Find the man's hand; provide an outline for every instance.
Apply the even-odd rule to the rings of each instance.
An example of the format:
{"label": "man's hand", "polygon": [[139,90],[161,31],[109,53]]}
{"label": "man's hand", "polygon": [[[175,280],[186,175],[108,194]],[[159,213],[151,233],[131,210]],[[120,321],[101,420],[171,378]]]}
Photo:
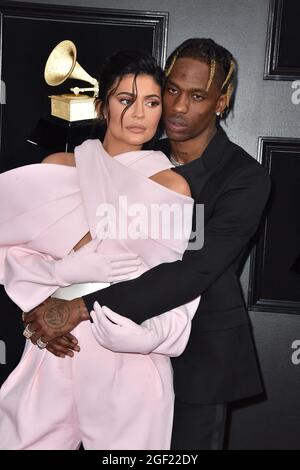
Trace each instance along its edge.
{"label": "man's hand", "polygon": [[46,348],[47,350],[53,354],[58,357],[65,358],[66,355],[70,357],[71,357],[75,356],[73,351],[79,352],[80,350],[77,339],[70,333],[68,333],[63,336],[55,339],[49,342]]}
{"label": "man's hand", "polygon": [[29,330],[34,333],[30,336],[30,340],[35,344],[39,338],[44,342],[47,343],[56,338],[63,336],[71,331],[82,321],[88,320],[90,317],[88,312],[82,299],[80,298],[69,301],[55,298],[49,298],[36,308],[24,315],[24,326],[28,326]]}

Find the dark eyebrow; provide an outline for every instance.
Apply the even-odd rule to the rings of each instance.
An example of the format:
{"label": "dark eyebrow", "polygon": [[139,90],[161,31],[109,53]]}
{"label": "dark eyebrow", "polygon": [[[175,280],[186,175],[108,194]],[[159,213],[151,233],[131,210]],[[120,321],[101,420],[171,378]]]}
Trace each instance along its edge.
{"label": "dark eyebrow", "polygon": [[[199,88],[191,88],[193,89],[189,90],[190,91],[193,93],[197,92],[199,93],[203,93],[207,94],[207,91],[205,89]],[[168,80],[167,83],[167,85],[170,85],[176,87],[180,89],[181,87],[174,82],[170,80]]]}
{"label": "dark eyebrow", "polygon": [[134,93],[129,93],[131,92],[122,91],[124,92],[119,92],[116,96],[122,95],[126,94],[124,95],[128,95],[132,97],[136,96],[135,95]]}
{"label": "dark eyebrow", "polygon": [[190,90],[195,93],[196,92],[202,93],[203,94],[207,94],[207,91],[204,89],[200,88],[197,88]]}
{"label": "dark eyebrow", "polygon": [[154,94],[149,94],[151,95],[146,95],[146,98],[156,98],[160,99],[162,98],[158,95]]}
{"label": "dark eyebrow", "polygon": [[[125,92],[120,92],[115,96],[123,95],[127,95],[131,97],[135,97],[136,95],[133,93],[128,92],[124,91]],[[149,94],[151,95],[146,95],[145,98],[152,98],[154,97],[160,99],[162,98],[158,95],[154,94]]]}
{"label": "dark eyebrow", "polygon": [[167,81],[167,85],[172,85],[176,87],[181,88],[174,82],[172,82],[169,78]]}

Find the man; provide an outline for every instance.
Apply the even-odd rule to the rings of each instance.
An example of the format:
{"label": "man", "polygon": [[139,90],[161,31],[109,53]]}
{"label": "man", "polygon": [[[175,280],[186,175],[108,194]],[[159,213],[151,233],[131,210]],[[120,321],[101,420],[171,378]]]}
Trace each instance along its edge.
{"label": "man", "polygon": [[[174,371],[174,385],[176,394],[172,449],[222,449],[223,442],[227,403],[261,393],[262,387],[249,322],[237,276],[241,261],[244,257],[249,243],[256,231],[270,191],[269,177],[265,169],[261,166],[241,148],[229,141],[218,121],[230,111],[230,101],[236,78],[236,70],[233,57],[228,51],[210,39],[190,39],[181,44],[169,57],[166,68],[168,77],[164,95],[164,122],[168,139],[162,141],[159,146],[170,158],[175,165],[174,170],[184,176],[189,183],[196,203],[205,204],[204,247],[198,250],[187,250],[181,261],[161,264],[134,280],[113,285],[108,288],[72,302],[51,300],[28,316],[27,322],[40,318],[41,325],[51,309],[52,319],[58,307],[57,316],[73,318],[73,326],[84,320],[88,320],[95,301],[138,323],[184,304],[201,295],[201,302],[193,320],[191,336],[185,351],[181,356],[172,359]],[[62,351],[63,344],[59,339],[48,344],[49,352]]]}

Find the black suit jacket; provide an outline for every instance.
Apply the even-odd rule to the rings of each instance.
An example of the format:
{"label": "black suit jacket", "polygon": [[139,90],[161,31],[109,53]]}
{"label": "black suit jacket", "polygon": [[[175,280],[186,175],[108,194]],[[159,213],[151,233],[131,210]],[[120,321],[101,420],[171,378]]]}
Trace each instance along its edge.
{"label": "black suit jacket", "polygon": [[[172,358],[175,392],[178,399],[193,403],[217,403],[231,401],[260,393],[262,386],[252,338],[248,315],[245,307],[237,273],[248,244],[256,231],[270,192],[270,180],[267,171],[240,147],[230,141],[220,127],[200,159],[195,160],[188,164],[174,169],[185,177],[190,184],[192,195],[196,203],[202,203],[205,207],[204,247],[196,251],[185,251],[182,261],[164,263],[148,271],[138,278],[131,281],[123,282],[84,297],[87,308],[92,311],[94,300],[139,323],[151,317],[162,313],[184,304],[202,294],[201,301],[192,323],[192,332],[186,349],[180,357]],[[160,147],[168,156],[170,151],[167,139],[160,143]]]}

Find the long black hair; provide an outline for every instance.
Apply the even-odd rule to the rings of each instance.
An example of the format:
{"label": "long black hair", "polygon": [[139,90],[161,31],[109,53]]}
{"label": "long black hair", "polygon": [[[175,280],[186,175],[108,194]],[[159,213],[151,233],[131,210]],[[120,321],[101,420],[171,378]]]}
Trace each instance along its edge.
{"label": "long black hair", "polygon": [[[93,137],[103,137],[106,131],[106,122],[104,118],[105,111],[109,120],[109,113],[108,100],[114,93],[123,77],[130,74],[134,76],[132,92],[136,98],[137,91],[136,88],[136,77],[140,75],[146,75],[151,76],[156,83],[163,89],[165,82],[165,74],[154,58],[149,53],[141,51],[120,51],[106,58],[102,66],[99,78],[99,91],[95,101],[100,103],[100,112],[93,129]],[[153,138],[148,142],[143,145],[143,149],[152,148],[163,133],[162,117],[159,122],[157,130]],[[126,106],[121,116],[121,121],[126,111],[134,102],[135,98],[132,103]]]}

